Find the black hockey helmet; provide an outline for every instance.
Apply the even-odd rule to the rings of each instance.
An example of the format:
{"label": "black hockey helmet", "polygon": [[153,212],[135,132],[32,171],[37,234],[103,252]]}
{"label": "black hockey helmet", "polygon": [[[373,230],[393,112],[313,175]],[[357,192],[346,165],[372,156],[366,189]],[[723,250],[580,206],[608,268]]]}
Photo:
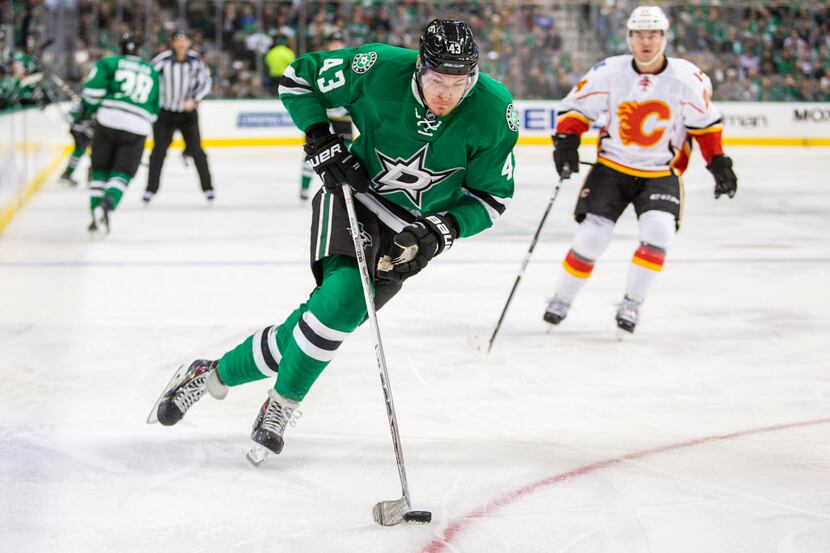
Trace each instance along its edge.
{"label": "black hockey helmet", "polygon": [[479,55],[479,50],[469,26],[461,20],[444,20],[436,18],[427,25],[420,39],[419,52],[419,58],[423,69],[430,69],[442,74],[459,75],[468,75],[476,71]]}
{"label": "black hockey helmet", "polygon": [[130,33],[125,33],[120,36],[119,44],[122,55],[139,55],[139,51],[143,43],[142,39],[137,35]]}
{"label": "black hockey helmet", "polygon": [[346,42],[343,33],[339,30],[334,30],[334,31],[326,35],[323,41],[327,43],[338,41],[339,42]]}

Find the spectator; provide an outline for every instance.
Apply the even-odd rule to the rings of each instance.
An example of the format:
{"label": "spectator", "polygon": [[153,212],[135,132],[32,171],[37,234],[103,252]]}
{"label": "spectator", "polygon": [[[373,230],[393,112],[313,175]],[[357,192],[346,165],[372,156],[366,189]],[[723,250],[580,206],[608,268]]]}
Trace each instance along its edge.
{"label": "spectator", "polygon": [[267,66],[269,79],[268,88],[272,95],[277,96],[280,79],[283,75],[285,70],[296,58],[296,54],[288,45],[288,38],[278,33],[274,38],[274,46],[269,50],[265,56],[265,62]]}

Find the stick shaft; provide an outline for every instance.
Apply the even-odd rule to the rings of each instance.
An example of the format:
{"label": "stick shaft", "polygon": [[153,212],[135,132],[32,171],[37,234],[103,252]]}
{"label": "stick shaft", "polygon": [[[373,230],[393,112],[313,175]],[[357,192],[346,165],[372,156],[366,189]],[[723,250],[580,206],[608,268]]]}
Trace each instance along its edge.
{"label": "stick shaft", "polygon": [[565,178],[560,178],[549,201],[533,237],[528,250],[523,260],[512,288],[488,343],[487,354],[491,350],[506,314],[523,275],[532,255],[544,225],[554,203],[558,195]]}
{"label": "stick shaft", "polygon": [[371,326],[374,340],[376,356],[391,434],[399,474],[403,497],[409,507],[410,500],[403,453],[385,357],[370,282],[370,277],[356,214],[351,188],[348,184],[343,184],[342,188],[348,216],[350,228],[361,278],[361,282],[369,321]]}

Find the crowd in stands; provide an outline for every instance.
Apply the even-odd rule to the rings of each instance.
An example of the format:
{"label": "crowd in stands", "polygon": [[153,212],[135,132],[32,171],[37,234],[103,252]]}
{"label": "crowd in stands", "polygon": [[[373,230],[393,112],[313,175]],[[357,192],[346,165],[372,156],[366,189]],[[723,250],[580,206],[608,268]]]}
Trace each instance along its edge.
{"label": "crowd in stands", "polygon": [[[783,2],[753,2],[751,7],[735,8],[726,3],[711,5],[690,1],[689,5],[671,7],[667,11],[672,23],[669,50],[672,54],[689,59],[703,69],[713,80],[715,99],[741,101],[830,101],[830,9],[827,2],[805,3]],[[638,4],[631,0],[604,6],[597,17],[596,31],[605,53],[625,51],[625,16]]]}
{"label": "crowd in stands", "polygon": [[[566,7],[554,3],[465,0],[404,1],[356,0],[349,2],[262,0],[259,14],[254,0],[187,0],[185,14],[180,14],[178,0],[153,0],[148,11],[146,0],[76,0],[74,11],[62,19],[72,40],[67,64],[62,64],[65,80],[78,84],[98,58],[115,52],[119,34],[129,29],[146,34],[145,52],[148,56],[163,48],[172,32],[185,21],[194,39],[194,47],[202,52],[214,76],[213,97],[241,98],[274,95],[275,82],[265,58],[274,47],[293,51],[320,49],[330,34],[340,31],[350,46],[376,41],[416,49],[423,24],[434,16],[464,18],[476,32],[481,52],[481,70],[504,82],[518,98],[562,98],[594,61],[603,57],[626,52],[625,19],[638,2],[631,0],[604,0]],[[668,53],[691,60],[705,70],[713,80],[715,100],[774,101],[830,101],[830,10],[825,3],[806,5],[789,2],[747,2],[748,8],[710,2],[693,1],[666,7],[671,21]],[[42,42],[54,32],[54,3],[32,0],[7,9],[4,19],[15,21],[15,44],[23,44],[19,29],[24,19],[29,34]],[[1,77],[7,84],[16,62],[7,58]],[[558,18],[567,10],[571,10],[568,20]],[[43,54],[44,64],[56,57]],[[269,59],[291,59],[282,54]]]}

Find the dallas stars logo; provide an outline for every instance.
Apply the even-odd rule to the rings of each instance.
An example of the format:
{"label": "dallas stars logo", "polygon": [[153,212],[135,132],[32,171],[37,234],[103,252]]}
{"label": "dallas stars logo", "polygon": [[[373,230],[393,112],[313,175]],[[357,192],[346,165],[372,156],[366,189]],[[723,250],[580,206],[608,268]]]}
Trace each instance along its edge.
{"label": "dallas stars logo", "polygon": [[400,158],[392,159],[376,149],[376,154],[381,164],[382,171],[372,179],[377,186],[377,191],[382,194],[387,194],[393,192],[404,192],[419,209],[421,205],[421,199],[423,192],[445,180],[462,168],[457,168],[441,171],[433,171],[424,166],[429,144],[426,144],[411,157],[407,159]]}

